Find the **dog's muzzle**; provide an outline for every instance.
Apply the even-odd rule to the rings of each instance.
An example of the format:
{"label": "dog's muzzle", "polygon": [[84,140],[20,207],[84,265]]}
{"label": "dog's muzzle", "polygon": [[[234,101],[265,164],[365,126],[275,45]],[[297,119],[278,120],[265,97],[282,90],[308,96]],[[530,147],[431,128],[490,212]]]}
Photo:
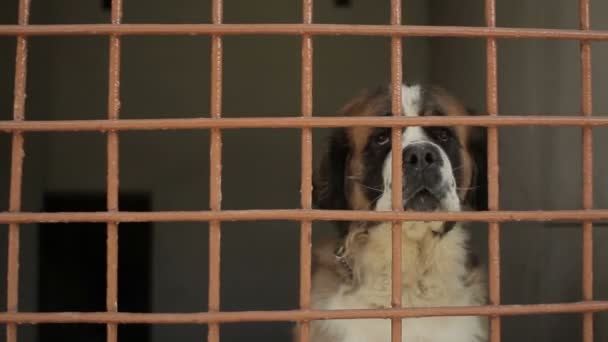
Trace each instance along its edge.
{"label": "dog's muzzle", "polygon": [[403,151],[404,188],[403,195],[404,199],[403,201],[404,209],[415,211],[433,211],[440,208],[441,199],[445,196],[448,189],[441,171],[444,164],[439,148],[434,144],[422,142],[407,146]]}

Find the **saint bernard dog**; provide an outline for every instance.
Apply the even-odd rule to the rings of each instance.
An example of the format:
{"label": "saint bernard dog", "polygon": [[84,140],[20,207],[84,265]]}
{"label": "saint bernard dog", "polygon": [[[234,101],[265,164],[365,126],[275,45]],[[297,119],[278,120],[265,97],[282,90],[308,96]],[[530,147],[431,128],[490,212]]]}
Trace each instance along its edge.
{"label": "saint bernard dog", "polygon": [[[405,127],[402,134],[401,149],[403,161],[403,208],[407,211],[448,211],[481,210],[487,205],[486,152],[486,131],[480,127]],[[391,222],[335,222],[341,232],[337,238],[324,241],[313,247],[312,309],[324,310],[391,308]],[[436,307],[485,305],[487,299],[485,274],[468,248],[468,235],[460,222],[402,222],[402,307]],[[314,180],[314,201],[318,209],[391,211],[392,147],[390,128],[351,127],[336,129],[329,138],[328,147]],[[488,340],[488,323],[484,316],[406,318],[402,322],[402,342],[475,342]],[[390,342],[391,324],[389,319],[336,319],[311,321],[309,339],[313,342]],[[473,115],[462,103],[442,88],[403,84],[401,92],[403,114],[407,116],[452,116]],[[342,109],[340,116],[391,116],[391,94],[389,86],[363,92]]]}

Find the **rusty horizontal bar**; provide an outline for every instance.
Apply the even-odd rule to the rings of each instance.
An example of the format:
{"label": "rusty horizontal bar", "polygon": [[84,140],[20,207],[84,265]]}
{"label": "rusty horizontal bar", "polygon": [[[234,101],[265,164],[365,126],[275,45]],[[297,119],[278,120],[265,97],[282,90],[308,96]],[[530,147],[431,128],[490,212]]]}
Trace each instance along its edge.
{"label": "rusty horizontal bar", "polygon": [[25,26],[15,25],[0,25],[0,35],[10,36],[57,35],[343,35],[366,36],[412,36],[435,37],[503,38],[515,38],[562,39],[599,41],[608,40],[608,31],[600,30],[584,30],[533,28],[511,28],[505,27],[495,28],[485,27],[451,26],[399,25],[356,25],[334,24],[299,24],[292,24],[122,24],[89,24],[29,25]]}
{"label": "rusty horizontal bar", "polygon": [[529,222],[568,221],[580,222],[585,220],[594,221],[608,219],[608,209],[579,210],[535,211],[486,211],[464,212],[386,212],[343,210],[289,209],[269,210],[265,209],[258,210],[188,211],[125,212],[0,212],[0,224],[21,223],[58,223],[81,222],[187,222],[224,221],[340,221],[360,220],[365,221],[429,221],[492,222],[522,221]]}
{"label": "rusty horizontal bar", "polygon": [[0,120],[0,132],[52,132],[99,131],[103,132],[111,130],[124,131],[177,130],[212,129],[212,128],[229,129],[254,128],[319,128],[352,127],[432,126],[439,126],[450,125],[498,127],[503,126],[560,126],[591,127],[608,126],[608,116],[598,116],[591,117],[571,116],[472,116],[450,117],[397,117],[393,116],[381,117],[261,117],[235,118],[196,118],[93,120],[20,121]]}
{"label": "rusty horizontal bar", "polygon": [[249,322],[271,322],[336,319],[406,318],[411,317],[460,316],[514,316],[608,311],[608,301],[589,301],[583,302],[549,304],[480,306],[474,307],[443,307],[368,309],[342,310],[299,310],[265,311],[209,312],[181,313],[136,313],[84,312],[10,313],[4,312],[0,313],[0,323],[34,324],[47,323],[93,323],[104,324],[108,323],[129,324],[195,324]]}

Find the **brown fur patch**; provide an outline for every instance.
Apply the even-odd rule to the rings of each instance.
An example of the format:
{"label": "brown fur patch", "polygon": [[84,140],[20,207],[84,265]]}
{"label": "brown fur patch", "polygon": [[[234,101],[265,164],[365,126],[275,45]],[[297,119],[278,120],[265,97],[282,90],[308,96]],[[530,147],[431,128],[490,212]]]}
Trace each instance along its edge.
{"label": "brown fur patch", "polygon": [[[471,127],[467,126],[453,126],[461,146],[461,159],[462,165],[456,167],[461,167],[461,179],[459,179],[459,185],[460,189],[458,192],[460,198],[463,200],[472,183],[474,166],[474,162],[468,150],[469,142],[469,138],[471,134]],[[440,87],[432,87],[434,97],[437,102],[446,116],[467,116],[469,113],[459,100]]]}
{"label": "brown fur patch", "polygon": [[[365,167],[363,153],[368,142],[370,134],[374,131],[372,127],[351,127],[346,129],[347,137],[349,141],[350,149],[347,172],[347,182],[350,196],[349,200],[353,210],[369,210],[371,204],[365,195],[365,192],[360,183],[352,180],[362,178],[365,172]],[[368,90],[364,91],[357,97],[342,108],[340,116],[378,116],[379,114],[388,110],[390,105],[390,100],[387,90],[381,88],[372,91]]]}

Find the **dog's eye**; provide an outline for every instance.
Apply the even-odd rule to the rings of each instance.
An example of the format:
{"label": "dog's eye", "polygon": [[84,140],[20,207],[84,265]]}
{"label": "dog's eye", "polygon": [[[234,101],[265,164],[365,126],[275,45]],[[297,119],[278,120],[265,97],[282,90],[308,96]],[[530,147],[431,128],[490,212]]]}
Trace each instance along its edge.
{"label": "dog's eye", "polygon": [[451,137],[451,136],[450,132],[446,129],[440,129],[442,130],[438,130],[436,134],[437,139],[442,142],[447,142]]}
{"label": "dog's eye", "polygon": [[375,137],[375,143],[380,146],[382,146],[386,144],[390,141],[390,137],[388,134],[384,133],[380,134]]}

